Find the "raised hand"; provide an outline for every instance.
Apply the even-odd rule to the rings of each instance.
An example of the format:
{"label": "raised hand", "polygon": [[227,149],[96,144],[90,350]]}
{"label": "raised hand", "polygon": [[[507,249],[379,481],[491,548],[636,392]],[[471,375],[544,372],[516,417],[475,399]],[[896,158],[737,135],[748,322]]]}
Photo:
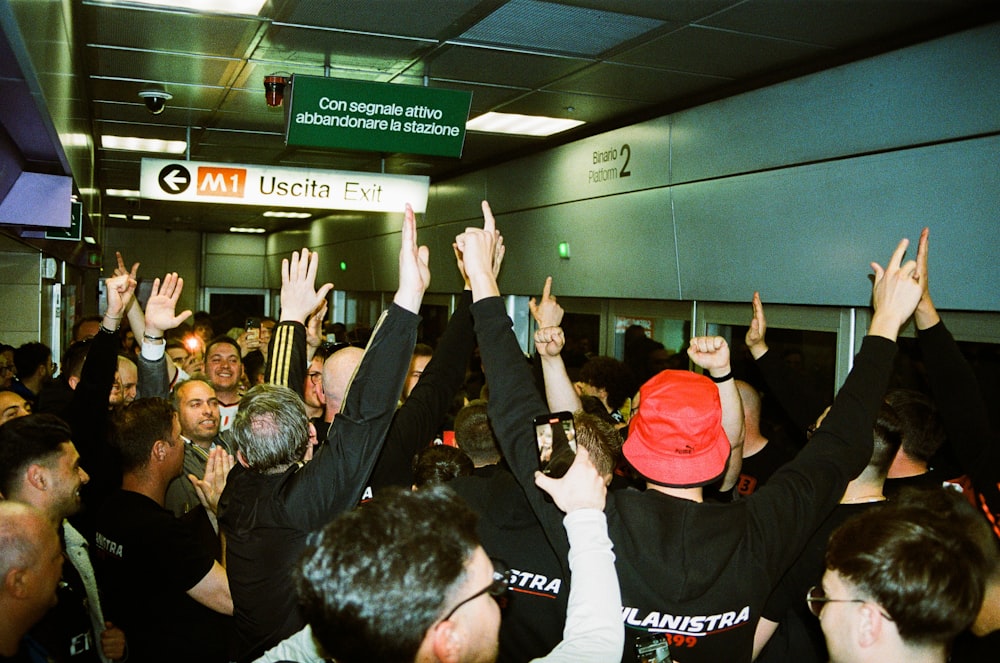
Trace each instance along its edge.
{"label": "raised hand", "polygon": [[137,284],[136,277],[136,272],[138,268],[138,262],[133,267],[132,271],[106,279],[107,299],[107,306],[105,312],[105,316],[120,320],[123,314],[133,299],[135,288]]}
{"label": "raised hand", "polygon": [[729,372],[730,364],[730,353],[728,345],[725,339],[719,336],[692,337],[688,350],[688,355],[692,362],[698,366],[710,372],[713,376],[720,377]]}
{"label": "raised hand", "polygon": [[282,259],[282,283],[280,295],[281,313],[281,321],[292,321],[304,323],[308,315],[318,307],[321,300],[325,300],[327,294],[333,287],[332,283],[323,284],[318,291],[315,287],[316,276],[318,269],[318,253],[303,248],[301,252],[293,252],[291,259]]}
{"label": "raised hand", "polygon": [[306,331],[306,341],[310,356],[314,353],[320,347],[323,341],[323,337],[322,330],[328,308],[327,302],[325,296],[318,308],[313,311],[308,318],[305,325]]}
{"label": "raised hand", "polygon": [[576,457],[565,475],[558,479],[553,478],[536,471],[534,477],[537,486],[552,496],[554,503],[566,514],[578,509],[587,508],[604,510],[607,489],[604,478],[600,475],[590,459],[587,449],[578,443]]}
{"label": "raised hand", "polygon": [[[506,247],[503,242],[503,237],[496,228],[495,221],[490,208],[488,202],[482,201],[482,207],[484,218],[484,231],[492,232],[494,236],[492,263],[493,280],[497,279],[505,254]],[[465,289],[471,290],[471,283],[467,272],[465,266],[463,253],[460,249],[456,237],[456,242],[452,245],[454,250],[459,271],[462,275],[465,282]]]}
{"label": "raised hand", "polygon": [[896,341],[899,329],[913,313],[924,294],[925,290],[921,282],[922,277],[916,260],[902,261],[910,240],[903,238],[897,246],[888,264],[884,269],[877,263],[870,263],[874,273],[874,279],[872,299],[874,311],[868,334],[881,336]]}
{"label": "raised hand", "polygon": [[548,276],[545,282],[541,299],[537,304],[534,298],[529,299],[529,309],[539,328],[552,327],[558,327],[561,323],[564,313],[564,311],[558,303],[555,296],[551,294],[552,277]]}
{"label": "raised hand", "polygon": [[199,478],[192,474],[188,474],[188,478],[194,486],[199,499],[203,506],[213,514],[217,513],[218,503],[226,484],[227,478],[235,463],[234,457],[226,452],[222,447],[216,446],[209,453],[203,478]]}
{"label": "raised hand", "polygon": [[554,357],[559,356],[565,344],[565,339],[563,331],[559,326],[551,326],[549,327],[543,327],[537,330],[534,335],[534,341],[537,353],[544,357]]}
{"label": "raised hand", "polygon": [[145,314],[145,334],[152,336],[162,336],[165,330],[174,329],[190,317],[192,313],[189,309],[175,315],[176,306],[183,288],[183,279],[176,273],[167,273],[162,280],[158,278],[154,280],[150,296],[147,303]]}
{"label": "raised hand", "polygon": [[934,326],[941,320],[934,305],[929,292],[928,256],[929,248],[929,227],[922,230],[919,241],[916,262],[917,267],[916,272],[917,279],[923,290],[922,295],[914,314],[915,322],[918,329],[922,330]]}
{"label": "raised hand", "polygon": [[765,354],[768,350],[765,340],[767,325],[762,303],[760,297],[759,292],[754,292],[752,304],[753,310],[753,315],[747,332],[745,336],[745,342],[754,359],[758,359]]}
{"label": "raised hand", "polygon": [[423,296],[430,283],[429,256],[429,249],[425,246],[418,246],[416,225],[414,213],[411,206],[407,203],[405,209],[401,235],[401,246],[399,256],[399,287],[393,300],[398,306],[414,313],[418,313]]}

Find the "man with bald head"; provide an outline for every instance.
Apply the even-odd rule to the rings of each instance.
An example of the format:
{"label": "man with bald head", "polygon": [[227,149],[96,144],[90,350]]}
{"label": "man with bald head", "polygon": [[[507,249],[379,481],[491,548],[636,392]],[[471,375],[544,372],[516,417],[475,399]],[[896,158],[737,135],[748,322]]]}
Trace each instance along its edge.
{"label": "man with bald head", "polygon": [[56,590],[60,579],[63,562],[62,548],[55,527],[38,509],[25,504],[9,501],[0,501],[0,616],[0,656],[5,660],[33,660],[22,644],[23,637],[57,601]]}

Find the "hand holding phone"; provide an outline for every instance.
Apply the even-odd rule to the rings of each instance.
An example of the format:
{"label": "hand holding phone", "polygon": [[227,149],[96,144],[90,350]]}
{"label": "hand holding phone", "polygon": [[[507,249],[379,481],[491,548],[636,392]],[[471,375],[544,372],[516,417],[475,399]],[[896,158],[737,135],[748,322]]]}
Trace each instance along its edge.
{"label": "hand holding phone", "polygon": [[257,318],[247,318],[245,325],[246,336],[245,336],[247,348],[250,350],[254,350],[260,348],[260,339],[261,321]]}
{"label": "hand holding phone", "polygon": [[533,423],[535,428],[539,459],[539,468],[542,473],[555,478],[563,477],[572,464],[575,457],[577,448],[572,414],[568,412],[558,412],[546,415],[542,415],[534,418]]}

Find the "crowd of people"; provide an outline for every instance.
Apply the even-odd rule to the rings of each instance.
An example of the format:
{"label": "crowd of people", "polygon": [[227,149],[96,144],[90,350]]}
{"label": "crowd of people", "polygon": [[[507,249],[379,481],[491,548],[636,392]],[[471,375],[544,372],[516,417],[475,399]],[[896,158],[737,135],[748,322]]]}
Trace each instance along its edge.
{"label": "crowd of people", "polygon": [[[976,378],[934,306],[929,287],[929,232],[923,231],[911,260],[903,239],[885,264],[874,262],[871,324],[848,377],[831,404],[812,392],[768,344],[764,304],[755,292],[745,342],[758,375],[807,443],[779,439],[762,424],[760,390],[735,374],[728,341],[719,335],[691,338],[684,365],[633,329],[626,362],[599,356],[567,371],[561,308],[548,280],[530,307],[536,326],[533,360],[520,349],[497,282],[506,248],[487,202],[482,227],[465,228],[452,245],[465,287],[437,347],[418,345],[419,310],[431,276],[410,207],[403,216],[397,292],[362,346],[325,343],[328,284],[316,284],[320,256],[305,248],[282,261],[279,316],[262,322],[259,337],[178,335],[192,321],[197,332],[207,322],[177,308],[185,283],[175,272],[154,280],[144,307],[135,298],[139,267],[121,259],[107,286],[103,315],[78,321],[56,382],[51,352],[39,342],[0,351],[0,661],[123,661],[415,663],[822,661],[993,662],[1000,652],[1000,450]],[[900,328],[913,318],[931,392],[890,387]],[[576,454],[563,477],[541,472],[535,419],[564,411],[551,434]],[[487,386],[468,397],[470,359],[476,356]]]}

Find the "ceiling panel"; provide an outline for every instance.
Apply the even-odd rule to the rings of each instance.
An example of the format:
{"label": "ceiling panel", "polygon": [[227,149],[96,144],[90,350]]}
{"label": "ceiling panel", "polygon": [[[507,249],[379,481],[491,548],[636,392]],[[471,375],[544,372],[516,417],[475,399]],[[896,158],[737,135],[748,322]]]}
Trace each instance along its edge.
{"label": "ceiling panel", "polygon": [[[191,157],[213,161],[426,175],[437,181],[602,130],[775,82],[997,18],[997,3],[984,0],[373,0],[270,0],[259,17],[218,15],[105,0],[66,0],[74,16],[72,39],[81,55],[71,64],[52,60],[47,44],[60,33],[53,8],[18,13],[40,24],[22,25],[37,76],[45,79],[51,113],[72,113],[75,125],[83,114],[96,137],[103,133],[190,140]],[[462,159],[285,147],[283,110],[267,108],[263,99],[263,77],[278,72],[472,91],[472,117],[492,110],[584,119],[583,127],[548,139],[468,133]],[[154,227],[227,230],[230,224],[259,222],[259,210],[140,201]],[[95,150],[97,186],[138,189],[140,154]],[[150,115],[136,93],[149,84],[160,84],[174,96],[161,115]],[[105,211],[129,210],[136,202],[105,197]],[[66,95],[53,78],[69,72],[79,84]],[[81,97],[85,112],[63,110],[63,97]],[[18,125],[0,112],[5,128]],[[62,116],[54,118],[57,127],[68,123]]]}

